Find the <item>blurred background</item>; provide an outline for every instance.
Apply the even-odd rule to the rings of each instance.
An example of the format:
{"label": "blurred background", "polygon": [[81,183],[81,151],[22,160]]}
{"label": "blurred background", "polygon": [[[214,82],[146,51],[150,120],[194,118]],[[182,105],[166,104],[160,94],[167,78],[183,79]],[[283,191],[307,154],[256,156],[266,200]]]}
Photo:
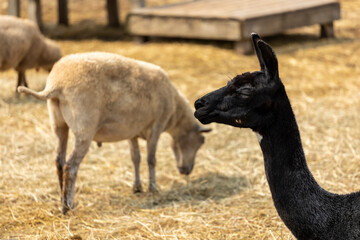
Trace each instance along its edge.
{"label": "blurred background", "polygon": [[[190,176],[184,177],[178,173],[167,134],[162,135],[157,152],[157,182],[161,192],[157,194],[145,193],[134,195],[132,191],[133,169],[127,142],[105,143],[99,149],[94,142],[81,165],[76,184],[75,211],[63,216],[60,210],[60,195],[54,162],[55,138],[50,129],[46,103],[27,96],[16,97],[14,91],[18,77],[14,69],[0,73],[0,238],[9,239],[294,239],[278,216],[273,204],[264,171],[262,154],[254,133],[247,129],[235,129],[225,125],[211,124],[213,131],[206,135],[206,142],[198,153],[194,170]],[[360,0],[340,0],[341,19],[334,21],[334,38],[320,38],[320,28],[318,24],[290,29],[264,38],[274,49],[278,56],[280,76],[286,88],[298,122],[309,167],[319,184],[327,190],[338,193],[347,193],[360,190]],[[259,70],[259,65],[256,56],[235,53],[233,41],[172,38],[151,38],[147,43],[139,44],[127,32],[125,27],[127,14],[133,10],[130,0],[118,0],[120,27],[108,27],[106,1],[80,0],[68,0],[69,26],[58,25],[57,1],[42,0],[43,33],[48,37],[54,39],[61,48],[63,55],[80,52],[97,51],[111,52],[159,65],[167,71],[172,82],[188,99],[191,107],[197,98],[224,85],[233,77],[244,72]],[[28,70],[27,77],[29,87],[36,90],[44,89],[48,73],[44,71]],[[145,190],[148,183],[145,142],[141,142],[141,176]],[[180,0],[146,0],[146,6],[151,7],[184,2]],[[21,17],[28,18],[28,1],[22,0],[21,5]],[[8,0],[0,0],[0,14],[8,14]],[[68,152],[72,150],[73,140],[71,136]],[[313,13],[322,15],[321,11]]]}

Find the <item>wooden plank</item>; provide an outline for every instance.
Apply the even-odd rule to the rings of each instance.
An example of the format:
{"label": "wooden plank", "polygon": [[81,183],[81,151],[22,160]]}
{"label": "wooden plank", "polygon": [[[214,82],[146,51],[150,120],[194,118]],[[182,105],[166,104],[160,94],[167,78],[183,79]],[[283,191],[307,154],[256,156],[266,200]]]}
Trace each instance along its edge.
{"label": "wooden plank", "polygon": [[[277,14],[281,14],[303,10],[306,10],[316,8],[325,8],[328,6],[335,6],[339,8],[339,3],[335,1],[331,1],[320,5],[316,4],[312,4],[308,2],[304,2],[308,4],[304,4],[303,2],[294,2],[294,3],[290,5],[286,4],[272,5],[265,5],[264,4],[263,9],[244,9],[240,11],[234,11],[232,16],[230,17],[237,18],[241,15],[242,16],[238,19],[245,19],[270,16]],[[319,3],[317,2],[315,1],[315,3]]]}
{"label": "wooden plank", "polygon": [[128,19],[128,30],[132,35],[145,36],[179,37],[184,38],[212,39],[219,40],[229,40],[234,41],[239,40],[239,36],[241,36],[241,25],[239,21],[231,20],[207,19],[197,19],[159,17],[150,17],[133,15],[132,17]]}
{"label": "wooden plank", "polygon": [[14,16],[20,17],[20,4],[21,4],[20,0],[8,0],[8,14]]}
{"label": "wooden plank", "polygon": [[134,14],[147,15],[182,17],[213,18],[233,18],[241,20],[246,18],[263,16],[270,14],[281,13],[320,6],[335,3],[335,0],[319,0],[315,1],[311,0],[294,1],[288,0],[258,0],[254,1],[246,0],[238,1],[240,0],[225,0],[221,1],[217,0],[200,0],[185,3],[151,8],[139,9],[132,12]]}
{"label": "wooden plank", "polygon": [[256,32],[263,36],[270,35],[283,32],[283,31],[288,29],[293,28],[311,25],[318,24],[323,24],[328,23],[340,18],[340,9],[338,4],[334,3],[335,4],[324,6],[311,8],[311,9],[300,10],[281,14],[271,15],[250,19],[244,21],[243,26],[242,38],[248,37],[252,32]]}

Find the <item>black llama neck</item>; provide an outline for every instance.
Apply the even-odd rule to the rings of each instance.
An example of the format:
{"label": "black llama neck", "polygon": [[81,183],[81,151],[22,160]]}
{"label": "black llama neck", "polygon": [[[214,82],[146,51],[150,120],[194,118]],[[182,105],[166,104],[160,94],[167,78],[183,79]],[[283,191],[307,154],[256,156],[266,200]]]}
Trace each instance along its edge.
{"label": "black llama neck", "polygon": [[261,132],[262,137],[260,144],[264,157],[265,169],[268,182],[274,203],[279,215],[287,226],[298,239],[323,239],[324,234],[336,218],[338,207],[333,205],[340,204],[341,196],[327,192],[318,185],[308,168],[301,143],[300,135],[292,108],[283,86],[276,92],[276,97],[279,104],[275,113],[275,119],[274,124]]}
{"label": "black llama neck", "polygon": [[240,78],[235,78],[226,86],[207,94],[195,102],[195,116],[203,123],[217,122],[237,127],[249,128],[261,135],[259,141],[264,157],[266,175],[274,203],[280,217],[298,240],[360,240],[360,192],[343,195],[334,194],[326,191],[318,185],[308,168],[302,146],[297,123],[284,87],[279,78],[278,64],[276,56],[272,48],[255,33],[251,34],[256,54],[260,64],[261,70],[245,75],[252,77],[251,81],[245,82],[241,81],[237,82]]}

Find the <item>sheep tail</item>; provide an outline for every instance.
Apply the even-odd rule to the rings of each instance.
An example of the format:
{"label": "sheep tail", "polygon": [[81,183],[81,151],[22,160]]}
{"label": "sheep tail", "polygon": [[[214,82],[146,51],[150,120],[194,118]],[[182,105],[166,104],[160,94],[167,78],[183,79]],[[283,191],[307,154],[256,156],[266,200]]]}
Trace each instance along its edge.
{"label": "sheep tail", "polygon": [[29,94],[33,96],[38,99],[43,100],[44,100],[57,97],[58,93],[58,91],[56,90],[50,90],[44,89],[43,91],[39,92],[37,92],[33,90],[23,86],[19,86],[17,89],[18,92],[20,93],[24,93]]}

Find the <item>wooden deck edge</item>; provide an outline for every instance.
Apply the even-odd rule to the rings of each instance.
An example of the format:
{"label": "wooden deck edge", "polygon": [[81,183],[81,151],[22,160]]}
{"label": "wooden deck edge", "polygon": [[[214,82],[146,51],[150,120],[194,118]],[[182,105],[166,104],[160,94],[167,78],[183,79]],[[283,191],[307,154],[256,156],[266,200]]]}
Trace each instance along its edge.
{"label": "wooden deck edge", "polygon": [[277,14],[254,18],[245,20],[243,23],[243,34],[242,38],[249,36],[252,32],[256,32],[264,36],[276,34],[292,28],[295,28],[320,24],[327,24],[339,19],[341,14],[340,11],[340,4],[337,2],[335,2],[324,6],[320,6],[307,9],[302,9],[294,11],[281,14]]}
{"label": "wooden deck edge", "polygon": [[304,11],[315,8],[320,8],[330,6],[336,6],[340,8],[340,3],[336,0],[325,3],[327,4],[320,3],[316,6],[316,1],[313,6],[304,8],[298,8],[300,9],[286,11],[286,12],[282,11],[269,14],[265,14],[250,16],[242,17],[244,16],[219,15],[195,15],[197,16],[189,15],[174,15],[167,12],[161,11],[157,11],[155,10],[168,8],[169,12],[171,12],[171,7],[184,4],[191,3],[192,1],[176,3],[172,4],[165,5],[153,7],[144,8],[136,9],[132,10],[129,14],[131,16],[137,15],[139,16],[156,17],[179,18],[183,18],[185,17],[189,19],[222,19],[242,21],[246,19],[252,19],[282,14],[289,12]]}
{"label": "wooden deck edge", "polygon": [[127,20],[127,30],[129,34],[136,36],[168,37],[190,38],[236,41],[240,40],[241,32],[241,25],[239,21],[233,20],[215,19],[181,18],[150,16],[130,15]]}
{"label": "wooden deck edge", "polygon": [[131,13],[127,16],[127,20],[126,24],[128,33],[134,36],[171,37],[220,40],[239,41],[243,41],[250,38],[251,32],[256,32],[264,36],[280,33],[288,29],[318,24],[322,25],[331,23],[340,18],[340,3],[335,1],[325,5],[321,5],[305,9],[300,9],[283,13],[278,13],[241,20],[238,18],[227,17],[229,18],[208,17],[208,18],[189,16],[159,16],[155,14],[151,14]]}

